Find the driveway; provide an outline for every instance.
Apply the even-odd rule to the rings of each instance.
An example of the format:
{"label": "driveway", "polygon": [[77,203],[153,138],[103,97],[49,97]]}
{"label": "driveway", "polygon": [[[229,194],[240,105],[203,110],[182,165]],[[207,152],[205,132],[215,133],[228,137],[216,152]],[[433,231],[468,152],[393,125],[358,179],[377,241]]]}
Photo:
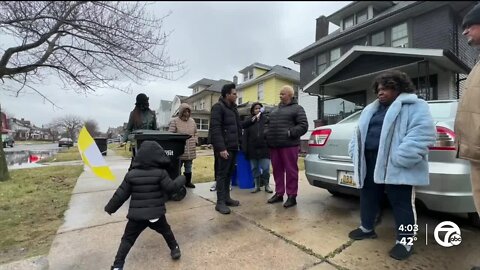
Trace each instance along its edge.
{"label": "driveway", "polygon": [[[127,258],[125,269],[313,269],[470,269],[473,264],[480,265],[480,235],[477,230],[465,224],[464,219],[429,213],[420,213],[418,223],[420,229],[415,247],[415,253],[408,261],[400,262],[388,257],[388,251],[394,244],[393,218],[390,210],[386,209],[383,221],[376,230],[379,238],[373,240],[353,241],[348,238],[348,232],[359,225],[359,200],[354,198],[338,198],[321,189],[310,186],[302,173],[299,187],[298,206],[285,210],[281,204],[270,205],[265,202],[272,195],[261,192],[255,194],[233,187],[232,197],[241,201],[242,205],[232,209],[232,215],[222,215],[214,210],[215,193],[209,191],[210,183],[199,184],[183,201],[167,203],[167,217],[182,250],[182,258],[178,261],[172,261],[163,238],[150,230],[143,231]],[[102,211],[104,206],[125,174],[129,161],[109,153],[105,159],[120,181],[112,182],[98,179],[86,170],[80,177],[74,190],[64,223],[55,237],[48,258],[51,269],[110,269],[126,223],[126,204],[111,217]],[[449,248],[442,247],[434,241],[433,228],[440,222],[449,219],[455,221],[461,227],[462,241],[460,245]]]}

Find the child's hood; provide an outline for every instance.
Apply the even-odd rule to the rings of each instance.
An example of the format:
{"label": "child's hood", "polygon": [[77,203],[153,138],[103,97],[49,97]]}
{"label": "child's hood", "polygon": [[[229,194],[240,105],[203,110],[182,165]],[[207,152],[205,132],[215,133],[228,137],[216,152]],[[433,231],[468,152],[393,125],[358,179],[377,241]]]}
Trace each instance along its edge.
{"label": "child's hood", "polygon": [[157,142],[153,141],[144,141],[137,152],[132,164],[132,168],[135,169],[161,168],[165,169],[169,167],[170,163],[170,158],[166,154],[164,150]]}

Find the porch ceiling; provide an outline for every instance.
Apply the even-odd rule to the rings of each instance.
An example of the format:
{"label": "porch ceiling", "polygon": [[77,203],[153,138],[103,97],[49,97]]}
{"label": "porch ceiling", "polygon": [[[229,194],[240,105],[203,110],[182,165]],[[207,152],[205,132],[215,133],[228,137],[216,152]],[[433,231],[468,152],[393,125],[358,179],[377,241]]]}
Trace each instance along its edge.
{"label": "porch ceiling", "polygon": [[315,94],[321,94],[319,89],[323,88],[323,95],[332,96],[350,92],[354,89],[358,90],[359,85],[369,88],[375,76],[386,70],[386,69],[368,73],[364,73],[360,72],[358,75],[345,79],[329,82],[331,78],[340,73],[349,65],[362,55],[391,56],[395,57],[408,58],[412,60],[399,66],[391,67],[402,71],[413,77],[418,77],[418,62],[425,60],[429,62],[429,73],[434,74],[443,71],[450,71],[455,73],[468,74],[471,70],[466,64],[450,52],[439,49],[394,48],[388,47],[354,46],[351,50],[344,55],[333,65],[328,68],[304,87],[304,92]]}

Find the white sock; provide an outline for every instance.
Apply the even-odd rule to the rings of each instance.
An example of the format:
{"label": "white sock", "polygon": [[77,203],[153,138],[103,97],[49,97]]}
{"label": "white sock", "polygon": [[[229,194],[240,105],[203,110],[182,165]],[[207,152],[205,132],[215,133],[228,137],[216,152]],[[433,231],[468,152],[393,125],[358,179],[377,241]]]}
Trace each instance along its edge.
{"label": "white sock", "polygon": [[362,226],[358,227],[365,233],[373,232],[371,231],[373,230],[369,230],[365,228]]}

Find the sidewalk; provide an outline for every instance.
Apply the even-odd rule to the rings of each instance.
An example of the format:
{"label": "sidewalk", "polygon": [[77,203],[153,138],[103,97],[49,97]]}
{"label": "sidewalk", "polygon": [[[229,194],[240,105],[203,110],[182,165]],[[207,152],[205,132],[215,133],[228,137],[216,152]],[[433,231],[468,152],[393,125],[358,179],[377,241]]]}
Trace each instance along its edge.
{"label": "sidewalk", "polygon": [[[378,239],[352,242],[347,236],[349,231],[358,225],[359,213],[358,200],[333,197],[327,191],[310,186],[304,177],[304,172],[300,172],[301,178],[299,190],[298,205],[290,209],[284,209],[281,204],[269,205],[264,202],[272,195],[264,192],[250,195],[249,190],[232,189],[232,197],[240,200],[243,205],[232,209],[232,215],[221,215],[214,210],[215,192],[209,192],[210,183],[199,184],[182,202],[167,202],[167,218],[182,250],[182,257],[178,262],[170,259],[169,250],[161,236],[148,229],[143,232],[127,257],[125,269],[286,269],[312,269],[317,270],[350,269],[470,269],[473,263],[480,265],[480,236],[477,231],[462,229],[462,244],[450,249],[443,248],[435,244],[425,246],[425,233],[420,234],[415,254],[407,261],[399,262],[388,257],[388,251],[393,244],[393,222],[391,213],[387,211],[383,222],[377,229]],[[48,257],[51,270],[92,269],[110,269],[125,226],[128,202],[111,217],[102,210],[128,169],[129,160],[116,156],[109,152],[106,159],[117,178],[118,183],[97,179],[89,170],[82,173],[74,189],[69,208],[65,215],[65,223],[59,228]],[[433,221],[423,219],[424,223]],[[430,233],[429,239],[434,239]]]}

